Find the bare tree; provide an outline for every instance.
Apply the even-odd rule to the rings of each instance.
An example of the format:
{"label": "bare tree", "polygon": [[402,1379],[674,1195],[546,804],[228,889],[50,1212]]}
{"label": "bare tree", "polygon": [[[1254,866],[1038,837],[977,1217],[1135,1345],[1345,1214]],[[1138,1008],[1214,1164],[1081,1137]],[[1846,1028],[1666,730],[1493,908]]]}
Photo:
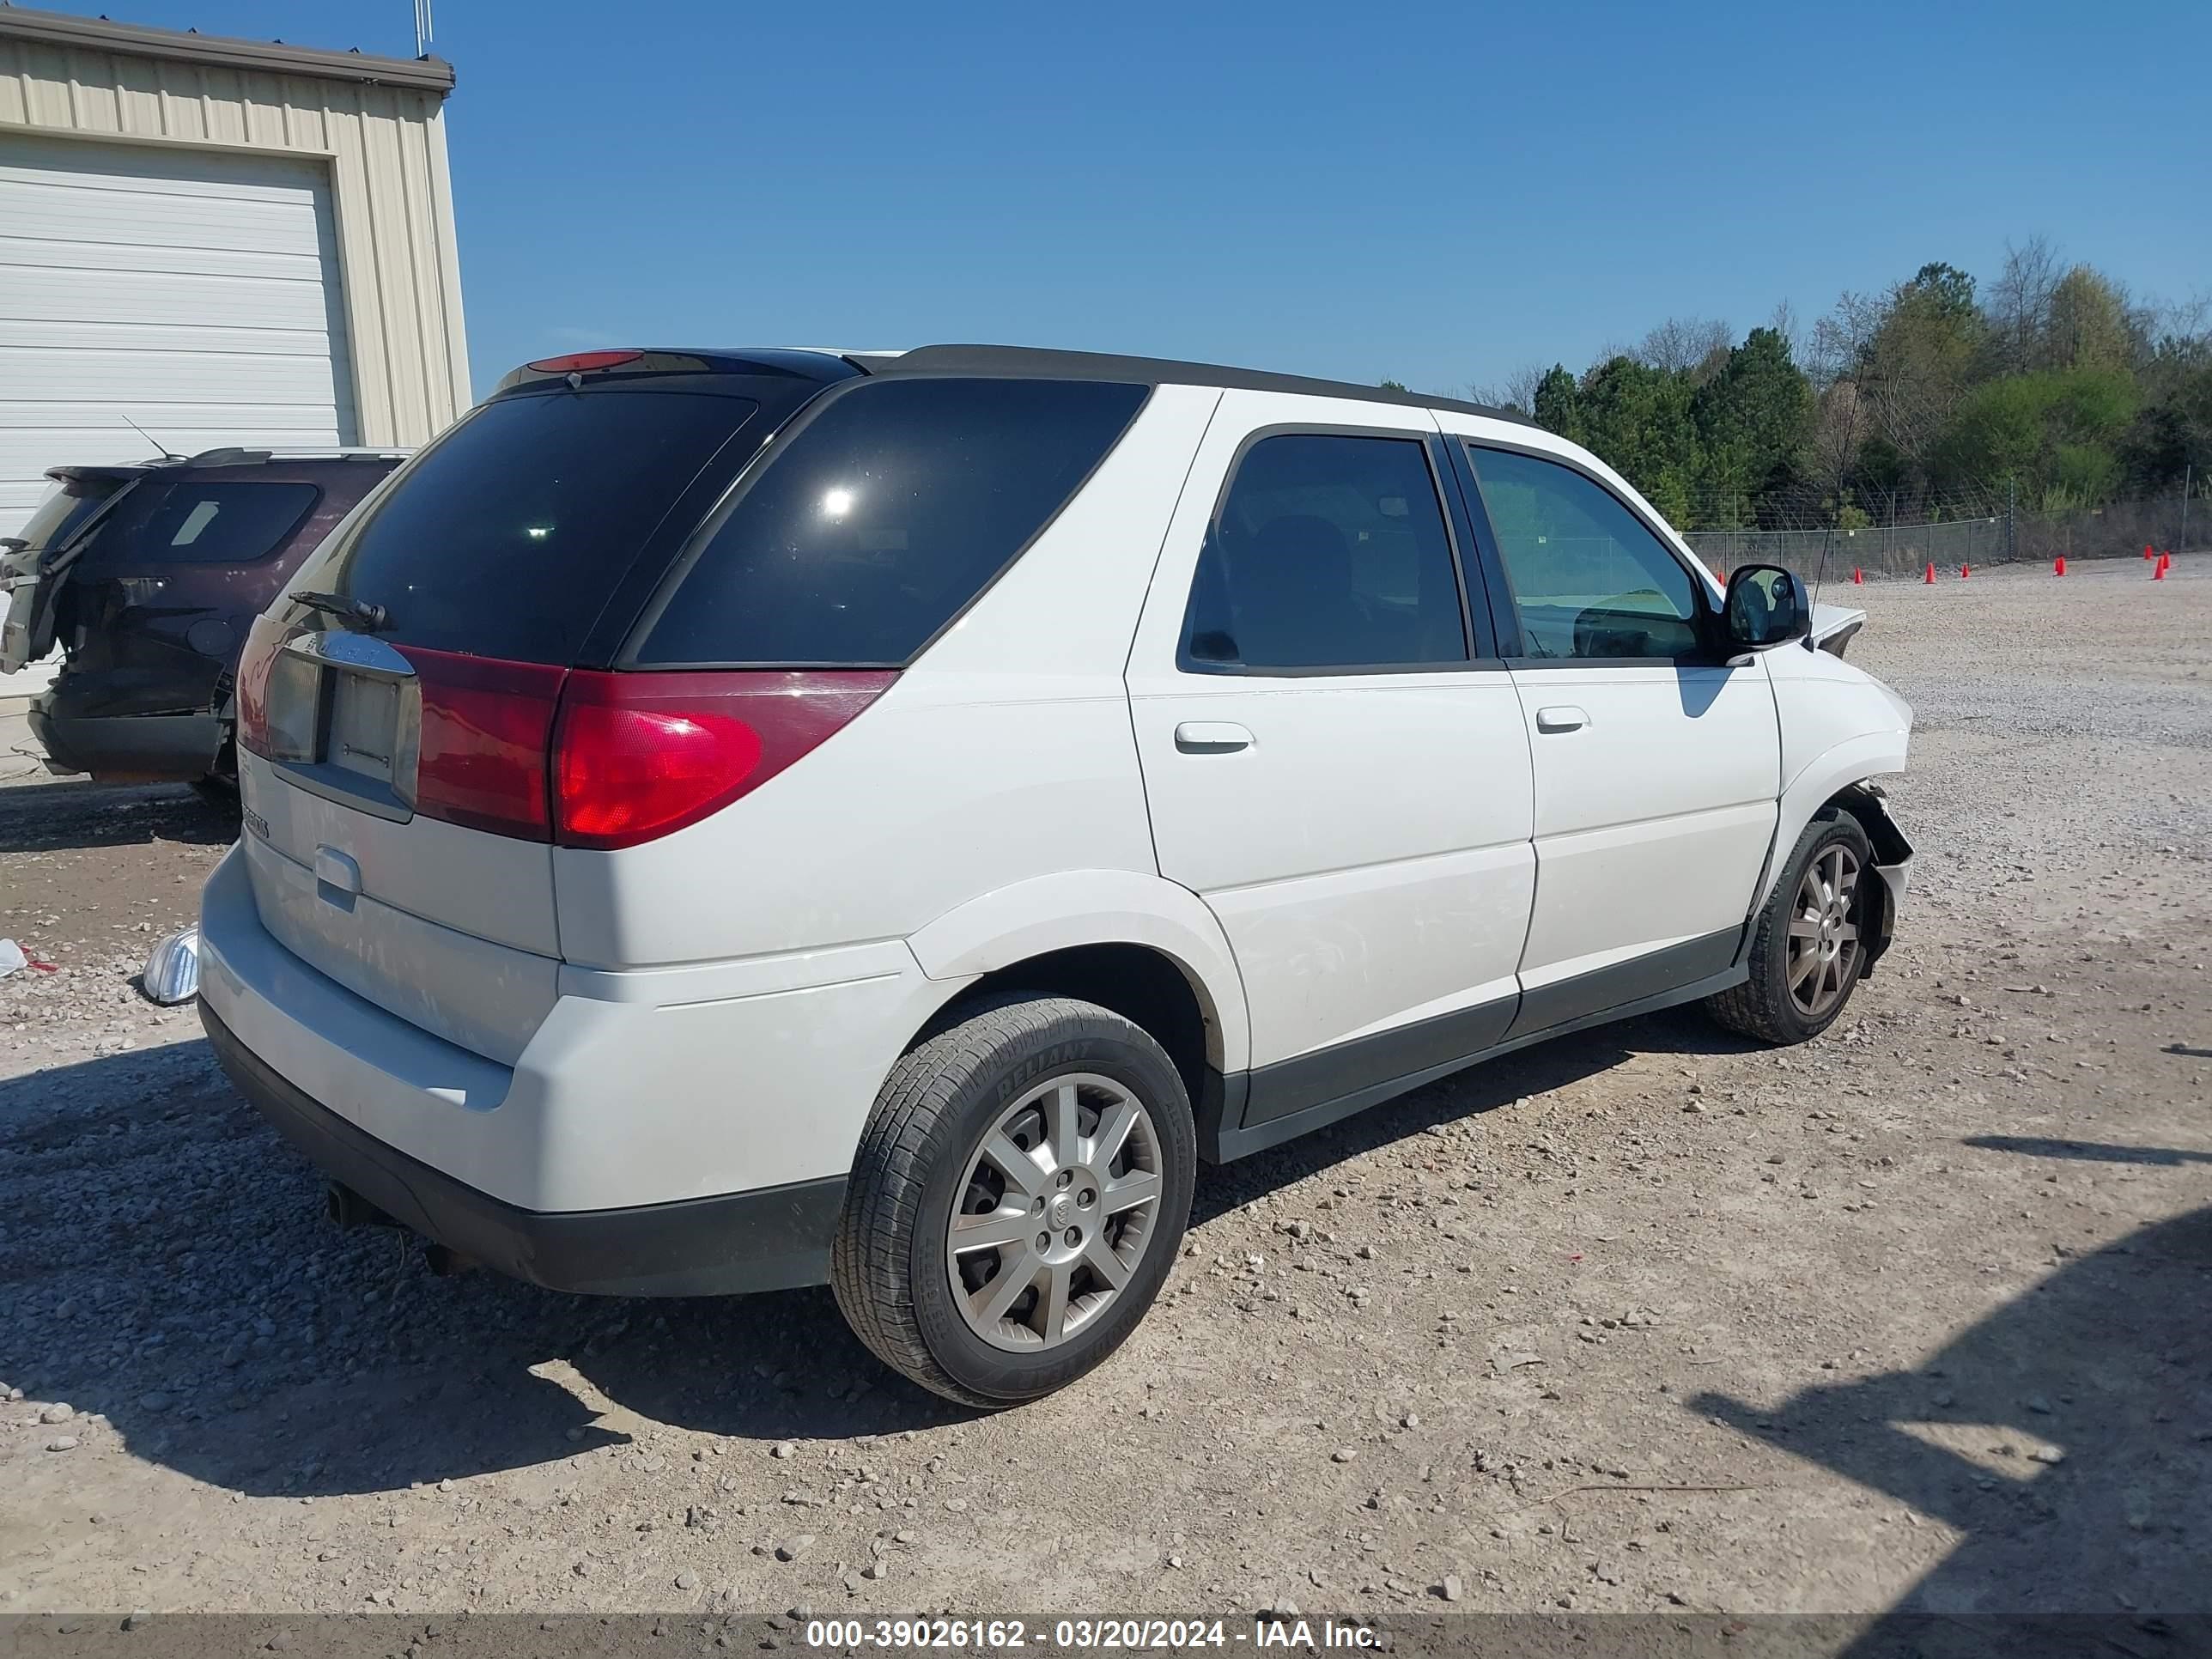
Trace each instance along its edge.
{"label": "bare tree", "polygon": [[1511,409],[1528,415],[1534,412],[1536,389],[1548,372],[1549,365],[1534,362],[1521,364],[1498,383],[1473,386],[1468,388],[1469,400],[1494,407]]}
{"label": "bare tree", "polygon": [[1593,354],[1581,378],[1587,380],[1589,375],[1614,360],[1625,357],[1638,361],[1639,348],[1614,337],[1603,341]]}
{"label": "bare tree", "polygon": [[1700,370],[1719,354],[1723,362],[1732,342],[1731,330],[1724,319],[1669,318],[1650,331],[1631,355],[1653,368],[1669,372]]}
{"label": "bare tree", "polygon": [[1780,337],[1792,360],[1802,367],[1804,360],[1805,340],[1802,325],[1792,303],[1785,298],[1776,304],[1765,325]]}
{"label": "bare tree", "polygon": [[1880,297],[1846,291],[1840,295],[1834,307],[1814,324],[1806,368],[1818,386],[1857,374],[1887,313],[1887,302]]}
{"label": "bare tree", "polygon": [[1855,382],[1845,378],[1831,382],[1819,397],[1812,435],[1808,446],[1807,462],[1809,475],[1825,499],[1840,506],[1842,494],[1850,477],[1861,447],[1872,429],[1869,411]]}
{"label": "bare tree", "polygon": [[2002,368],[2014,372],[2047,366],[2051,301],[2067,272],[2056,244],[2039,234],[2016,246],[2008,241],[2003,269],[1990,288],[1986,307],[1992,336]]}

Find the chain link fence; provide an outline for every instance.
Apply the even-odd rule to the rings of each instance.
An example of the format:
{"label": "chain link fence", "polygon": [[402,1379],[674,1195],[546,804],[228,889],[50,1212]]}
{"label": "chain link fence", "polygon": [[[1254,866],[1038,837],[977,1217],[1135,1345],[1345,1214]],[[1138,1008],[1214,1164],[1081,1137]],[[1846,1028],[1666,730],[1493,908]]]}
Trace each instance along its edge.
{"label": "chain link fence", "polygon": [[[1810,578],[1825,562],[1829,577],[1862,568],[1869,575],[1918,576],[1930,562],[1947,573],[1964,565],[2139,556],[2144,545],[2179,552],[2184,550],[2184,503],[2179,494],[2056,514],[2010,510],[1990,516],[1929,523],[1879,525],[1852,529],[1713,530],[1685,532],[1685,540],[1710,567],[1723,571],[1750,563],[1778,564]],[[2200,543],[2212,538],[2212,503],[2200,499],[2187,503],[2187,536]]]}

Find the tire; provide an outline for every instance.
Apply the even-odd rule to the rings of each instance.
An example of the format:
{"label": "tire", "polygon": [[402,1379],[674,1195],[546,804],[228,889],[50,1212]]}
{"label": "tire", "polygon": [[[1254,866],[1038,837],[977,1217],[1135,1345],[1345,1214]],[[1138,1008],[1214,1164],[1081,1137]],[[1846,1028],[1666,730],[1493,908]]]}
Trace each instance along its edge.
{"label": "tire", "polygon": [[[1152,1303],[1171,1267],[1187,1224],[1196,1165],[1195,1130],[1185,1085],[1165,1051],[1139,1025],[1098,1006],[1057,996],[1013,995],[962,1009],[902,1056],[883,1086],[860,1140],[832,1255],[831,1287],[854,1333],[881,1361],[933,1393],[974,1407],[1000,1409],[1051,1394],[1096,1367],[1123,1342]],[[960,1224],[1021,1234],[1001,1242],[955,1245],[956,1205]],[[999,1285],[1015,1292],[1007,1312],[989,1312]],[[1122,1128],[1124,1101],[1138,1108]]]}
{"label": "tire", "polygon": [[[1865,967],[1864,942],[1876,880],[1870,843],[1856,818],[1831,807],[1816,815],[1799,838],[1754,925],[1746,982],[1707,999],[1706,1008],[1720,1024],[1736,1032],[1775,1045],[1799,1044],[1817,1036],[1840,1016]],[[1850,890],[1838,909],[1810,902],[1816,866],[1827,872],[1839,866],[1850,872]],[[1807,966],[1805,958],[1811,946],[1825,949],[1833,936],[1838,952]],[[1792,925],[1817,929],[1814,939],[1798,938],[1793,956]],[[1806,983],[1817,979],[1822,990],[1807,1004]]]}

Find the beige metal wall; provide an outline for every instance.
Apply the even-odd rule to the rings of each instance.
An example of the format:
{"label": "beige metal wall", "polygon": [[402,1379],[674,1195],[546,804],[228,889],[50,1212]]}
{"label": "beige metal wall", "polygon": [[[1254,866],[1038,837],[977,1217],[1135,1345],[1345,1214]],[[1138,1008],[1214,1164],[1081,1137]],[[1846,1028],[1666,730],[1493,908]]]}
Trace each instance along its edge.
{"label": "beige metal wall", "polygon": [[0,124],[51,135],[319,157],[331,171],[358,439],[371,446],[422,444],[471,404],[441,97],[431,91],[57,46],[0,37]]}

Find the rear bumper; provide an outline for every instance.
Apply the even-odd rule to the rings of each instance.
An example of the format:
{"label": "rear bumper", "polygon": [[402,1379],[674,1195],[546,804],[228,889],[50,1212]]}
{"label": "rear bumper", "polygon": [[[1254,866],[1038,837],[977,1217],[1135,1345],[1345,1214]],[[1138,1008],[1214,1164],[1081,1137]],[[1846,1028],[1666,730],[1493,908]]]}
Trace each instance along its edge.
{"label": "rear bumper", "polygon": [[222,723],[212,712],[148,715],[74,716],[55,713],[51,692],[33,701],[27,713],[31,732],[46,752],[52,769],[128,778],[133,781],[193,781],[210,774],[226,737]]}
{"label": "rear bumper", "polygon": [[202,1019],[222,1067],[240,1092],[323,1170],[411,1230],[463,1255],[514,1277],[556,1291],[631,1296],[690,1296],[763,1291],[823,1283],[847,1182],[840,1176],[732,1194],[631,1208],[568,1212],[535,1212],[505,1203],[398,1151],[331,1111],[268,1066],[203,1001]]}

